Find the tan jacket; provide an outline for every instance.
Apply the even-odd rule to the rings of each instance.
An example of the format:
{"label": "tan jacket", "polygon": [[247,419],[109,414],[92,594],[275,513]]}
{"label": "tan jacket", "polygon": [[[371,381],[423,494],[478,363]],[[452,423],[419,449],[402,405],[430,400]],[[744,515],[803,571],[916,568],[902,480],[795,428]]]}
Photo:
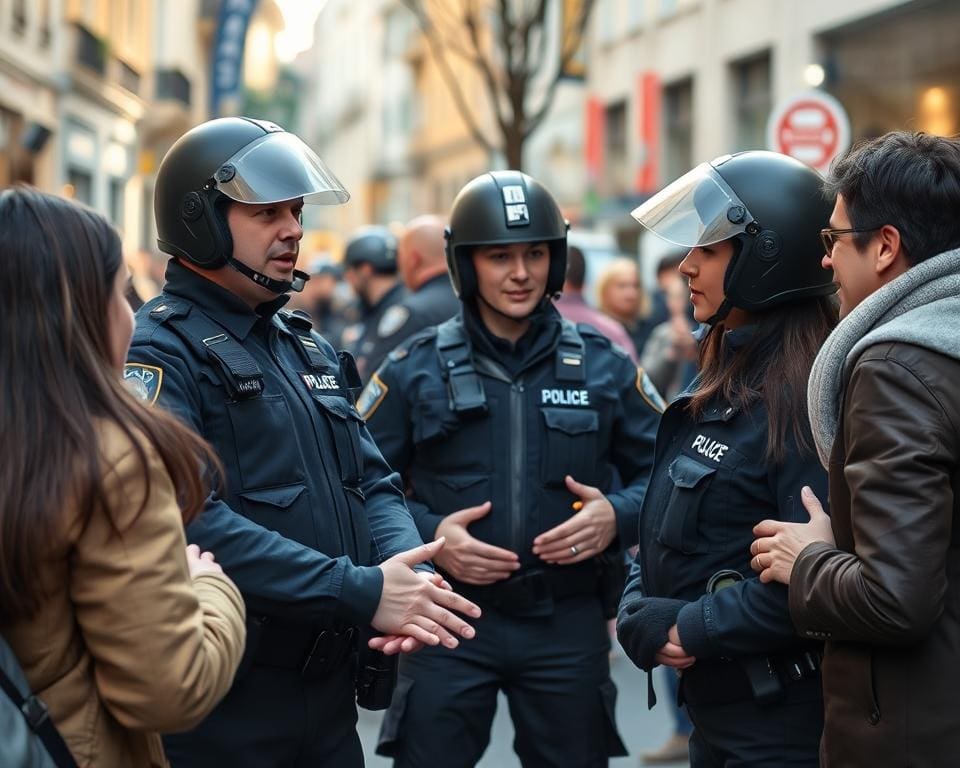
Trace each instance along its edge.
{"label": "tan jacket", "polygon": [[172,482],[158,454],[149,450],[150,495],[144,511],[135,518],[145,492],[134,447],[115,424],[103,428],[100,441],[105,465],[105,492],[120,534],[115,533],[104,510],[98,508],[84,528],[75,509],[65,509],[62,537],[51,544],[50,556],[35,571],[48,595],[36,617],[4,629],[4,634],[19,659],[32,689],[41,697],[79,765],[101,768],[132,768],[167,765],[158,733],[189,729],[210,712],[230,687],[245,644],[244,607],[239,591],[226,576],[205,573],[191,580],[185,555],[185,536]]}

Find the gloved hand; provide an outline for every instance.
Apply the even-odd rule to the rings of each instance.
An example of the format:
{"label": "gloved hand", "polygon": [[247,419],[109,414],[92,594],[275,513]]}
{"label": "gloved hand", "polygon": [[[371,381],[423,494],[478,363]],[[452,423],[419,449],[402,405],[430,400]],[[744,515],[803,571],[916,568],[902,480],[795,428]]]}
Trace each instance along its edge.
{"label": "gloved hand", "polygon": [[679,612],[687,603],[681,600],[652,597],[645,597],[635,599],[621,607],[617,621],[617,637],[629,658],[640,668],[649,671],[656,666],[655,655],[667,641],[670,627],[676,623]]}

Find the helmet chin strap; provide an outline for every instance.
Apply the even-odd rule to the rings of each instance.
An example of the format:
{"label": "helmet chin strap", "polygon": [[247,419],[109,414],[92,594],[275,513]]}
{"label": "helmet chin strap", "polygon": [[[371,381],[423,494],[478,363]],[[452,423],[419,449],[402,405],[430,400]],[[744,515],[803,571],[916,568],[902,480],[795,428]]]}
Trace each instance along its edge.
{"label": "helmet chin strap", "polygon": [[228,264],[241,274],[267,290],[280,295],[290,292],[301,292],[310,277],[307,273],[294,269],[292,280],[281,280],[275,279],[253,269],[231,256],[227,260]]}
{"label": "helmet chin strap", "polygon": [[704,322],[707,325],[713,326],[722,321],[726,318],[733,307],[732,303],[725,297],[714,314]]}

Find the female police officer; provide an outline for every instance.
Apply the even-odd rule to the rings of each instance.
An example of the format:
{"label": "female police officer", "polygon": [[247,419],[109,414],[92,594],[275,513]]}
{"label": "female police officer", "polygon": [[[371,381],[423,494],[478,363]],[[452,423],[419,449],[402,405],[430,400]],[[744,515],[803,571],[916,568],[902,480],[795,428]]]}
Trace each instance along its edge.
{"label": "female police officer", "polygon": [[[466,185],[454,202],[447,237],[447,262],[462,309],[457,317],[416,336],[392,353],[368,385],[357,404],[387,461],[405,477],[409,507],[426,542],[445,535],[445,551],[434,560],[456,589],[483,608],[476,640],[452,653],[438,647],[402,662],[397,690],[381,735],[381,751],[396,756],[398,766],[435,766],[438,753],[446,767],[474,766],[487,746],[498,690],[506,692],[516,729],[515,748],[525,766],[605,766],[609,754],[625,754],[612,719],[615,690],[610,679],[599,557],[635,542],[637,517],[652,456],[652,439],[660,408],[660,398],[625,353],[592,328],[565,323],[549,301],[565,280],[567,225],[550,193],[533,179],[513,170],[481,175]],[[615,465],[626,487],[610,493]],[[615,587],[614,607],[623,582]]]}
{"label": "female police officer", "polygon": [[658,432],[655,465],[641,515],[639,551],[620,608],[617,633],[630,658],[645,670],[662,663],[681,671],[681,694],[695,727],[689,746],[692,766],[815,766],[823,721],[817,651],[797,637],[789,617],[785,587],[760,583],[749,568],[752,528],[761,519],[802,520],[807,517],[798,495],[805,484],[825,499],[826,477],[813,448],[805,406],[805,383],[815,354],[837,320],[831,272],[822,270],[819,230],[828,220],[832,205],[821,196],[819,176],[801,163],[776,153],[752,151],[702,164],[633,211],[639,222],[668,241],[691,248],[679,269],[688,280],[696,320],[705,324],[700,346],[700,376],[665,412]]}

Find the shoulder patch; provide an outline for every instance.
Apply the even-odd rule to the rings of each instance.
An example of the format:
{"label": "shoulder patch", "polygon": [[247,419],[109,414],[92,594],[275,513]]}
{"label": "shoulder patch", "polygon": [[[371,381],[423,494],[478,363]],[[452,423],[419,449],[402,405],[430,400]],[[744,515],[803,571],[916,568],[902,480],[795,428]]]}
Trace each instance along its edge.
{"label": "shoulder patch", "polygon": [[163,371],[160,367],[135,363],[128,363],[124,365],[123,380],[129,391],[138,399],[150,405],[155,403],[159,395],[163,378]]}
{"label": "shoulder patch", "polygon": [[389,387],[381,380],[377,373],[374,373],[369,381],[362,391],[357,401],[356,406],[358,412],[365,421],[374,413],[389,391]]}
{"label": "shoulder patch", "polygon": [[403,305],[398,304],[390,307],[385,311],[378,324],[377,331],[378,336],[382,338],[390,336],[397,332],[406,322],[410,315],[409,309]]}
{"label": "shoulder patch", "polygon": [[663,413],[668,406],[652,382],[641,367],[637,367],[637,371],[636,388],[640,394],[650,407],[659,413]]}

